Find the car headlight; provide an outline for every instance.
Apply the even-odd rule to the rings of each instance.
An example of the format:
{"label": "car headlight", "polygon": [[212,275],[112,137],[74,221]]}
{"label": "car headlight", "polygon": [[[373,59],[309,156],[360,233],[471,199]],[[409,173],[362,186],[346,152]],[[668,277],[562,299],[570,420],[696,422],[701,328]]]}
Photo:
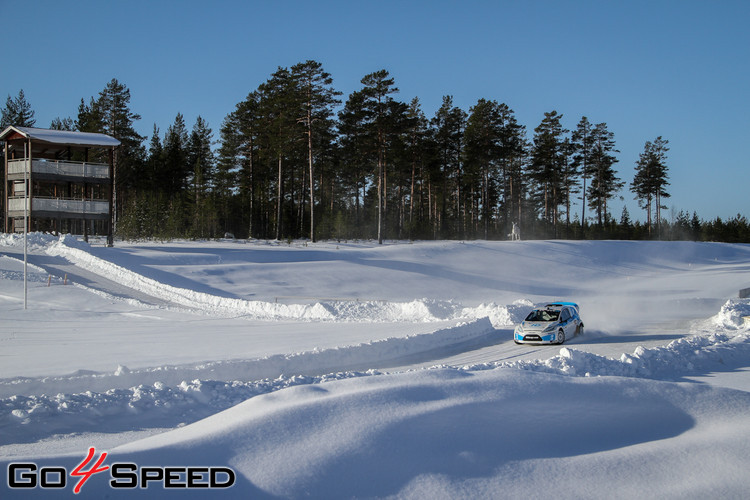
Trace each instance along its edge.
{"label": "car headlight", "polygon": [[522,324],[521,324],[517,326],[515,330],[517,334],[518,333],[523,333],[524,329]]}
{"label": "car headlight", "polygon": [[556,329],[557,325],[554,324],[549,326],[544,329],[544,333],[546,333],[554,331]]}

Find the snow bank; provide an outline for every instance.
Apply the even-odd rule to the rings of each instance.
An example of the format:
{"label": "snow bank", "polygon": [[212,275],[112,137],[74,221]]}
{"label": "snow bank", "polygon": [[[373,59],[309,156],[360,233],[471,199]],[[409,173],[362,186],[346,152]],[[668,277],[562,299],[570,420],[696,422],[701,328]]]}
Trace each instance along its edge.
{"label": "snow bank", "polygon": [[[73,423],[77,429],[88,422],[92,429],[102,426],[109,428],[129,425],[128,418],[137,415],[142,426],[173,426],[186,421],[193,421],[229,407],[255,395],[302,383],[315,383],[330,379],[329,372],[339,372],[334,378],[360,377],[359,372],[345,372],[349,370],[366,370],[372,366],[393,366],[418,358],[423,353],[473,340],[495,332],[486,318],[432,333],[393,338],[351,346],[286,355],[277,355],[255,360],[212,362],[189,366],[165,366],[142,370],[131,370],[121,366],[113,373],[79,373],[65,377],[24,378],[0,381],[0,429],[5,439],[33,439],[56,432],[70,431]],[[88,389],[84,392],[72,392],[83,387]]]}
{"label": "snow bank", "polygon": [[[290,304],[223,297],[176,287],[139,274],[131,270],[92,254],[90,246],[69,235],[58,238],[36,233],[31,236],[34,245],[50,255],[62,257],[89,271],[103,276],[129,287],[184,307],[221,314],[242,315],[248,319],[273,321],[286,320],[356,322],[432,322],[456,319],[473,319],[489,317],[494,326],[508,325],[516,321],[517,311],[526,307],[525,303],[515,304],[513,312],[504,306],[491,303],[472,308],[468,308],[449,300],[419,299],[407,302],[377,301],[353,301],[349,300],[323,301],[312,304]],[[8,239],[4,244],[18,244],[18,237]]]}
{"label": "snow bank", "polygon": [[578,376],[617,376],[649,378],[667,380],[677,380],[691,373],[729,370],[746,366],[750,357],[750,334],[746,333],[733,336],[721,333],[678,339],[663,347],[645,348],[639,345],[632,354],[624,354],[618,359],[610,358],[570,348],[562,348],[559,355],[546,360],[520,361],[501,365],[527,370]]}

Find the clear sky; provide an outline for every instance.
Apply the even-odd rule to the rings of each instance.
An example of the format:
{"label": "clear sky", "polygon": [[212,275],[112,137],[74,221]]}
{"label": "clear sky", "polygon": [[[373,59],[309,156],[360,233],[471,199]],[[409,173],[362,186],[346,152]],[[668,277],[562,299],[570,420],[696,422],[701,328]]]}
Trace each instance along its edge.
{"label": "clear sky", "polygon": [[[223,117],[280,66],[287,67],[309,59],[318,60],[333,77],[335,87],[346,95],[360,88],[363,75],[387,68],[400,90],[396,97],[407,102],[417,95],[428,118],[433,117],[444,95],[453,95],[455,104],[467,111],[480,97],[507,103],[527,128],[529,139],[547,111],[558,110],[566,128],[573,129],[583,115],[593,123],[606,122],[617,143],[619,176],[629,184],[644,143],[660,135],[669,140],[670,209],[696,211],[704,220],[750,213],[750,154],[750,0],[737,0],[459,1],[269,1],[146,1],[0,0],[0,29],[4,45],[0,84],[1,102],[23,89],[40,127],[47,127],[55,117],[76,117],[79,101],[97,95],[113,77],[131,90],[131,110],[142,116],[135,129],[149,137],[155,123],[163,134],[180,111],[191,129],[198,114],[208,121],[217,140]],[[633,217],[643,220],[643,213],[626,187],[611,207],[618,219],[624,202]]]}

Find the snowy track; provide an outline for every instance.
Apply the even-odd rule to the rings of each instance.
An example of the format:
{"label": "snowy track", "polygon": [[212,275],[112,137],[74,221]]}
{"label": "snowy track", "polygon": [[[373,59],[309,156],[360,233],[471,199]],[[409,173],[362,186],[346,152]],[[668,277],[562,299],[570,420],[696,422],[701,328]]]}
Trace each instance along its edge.
{"label": "snowy track", "polygon": [[[91,247],[71,239],[32,235],[29,311],[22,311],[19,291],[22,280],[19,241],[13,236],[0,237],[0,348],[0,462],[17,458],[64,457],[92,445],[154,464],[169,456],[174,442],[193,441],[178,456],[236,465],[244,478],[239,491],[293,497],[312,491],[335,497],[337,493],[431,497],[437,490],[476,496],[503,491],[539,494],[507,479],[517,477],[516,462],[534,477],[550,477],[549,463],[569,471],[570,450],[579,450],[586,471],[609,456],[613,465],[634,461],[630,472],[642,477],[656,466],[683,470],[677,456],[702,456],[729,464],[743,456],[750,443],[705,430],[720,416],[731,420],[730,428],[741,429],[750,404],[750,396],[672,385],[666,381],[709,380],[717,373],[733,376],[731,387],[750,387],[740,381],[750,364],[749,301],[727,299],[746,284],[750,246],[614,242],[432,243],[385,245],[320,243],[311,248],[263,242],[122,244],[115,248]],[[587,333],[558,346],[515,345],[511,328],[536,304],[565,298],[580,302]],[[497,420],[580,413],[580,400],[614,418],[623,415],[620,441],[606,441],[612,423],[594,419],[594,438],[589,422],[567,434],[577,436],[561,450],[554,448],[556,432],[518,434],[516,447],[504,448],[511,436],[491,448],[481,445],[498,432]],[[306,453],[247,456],[247,450],[297,449],[264,427],[291,417],[289,429],[318,428],[321,435],[298,436],[299,442],[311,441],[307,453],[332,454],[307,465],[324,468],[321,476],[296,460]],[[691,488],[687,498],[720,485],[727,497],[746,488],[745,475],[726,469]],[[676,452],[650,462],[660,441],[675,442]],[[326,452],[330,443],[372,419],[366,432],[354,432],[340,447]],[[279,297],[351,297],[347,300],[273,301]],[[553,263],[562,270],[559,276],[536,276],[539,266]],[[360,490],[372,471],[383,477],[383,486]],[[346,450],[360,450],[382,459],[373,465]],[[386,466],[391,447],[402,457],[396,470]],[[555,484],[535,480],[547,497],[557,492]],[[470,486],[485,475],[502,486]],[[217,434],[240,446],[215,448]],[[666,482],[652,491],[674,492],[678,482]],[[649,399],[649,406],[632,405],[635,392]],[[423,456],[424,443],[447,443]],[[363,465],[358,469],[342,473],[340,463]],[[434,440],[450,427],[454,440]],[[601,472],[613,482],[623,475],[618,465],[616,474]],[[491,462],[500,472],[476,468]],[[62,286],[64,274],[78,286]],[[585,489],[575,498],[598,496]],[[539,380],[559,389],[540,389]],[[392,420],[390,431],[378,426]],[[640,429],[657,429],[646,437]],[[571,290],[570,275],[579,277]],[[558,426],[545,420],[544,429]],[[667,414],[671,423],[658,423]]]}
{"label": "snowy track", "polygon": [[[401,368],[422,368],[438,365],[442,365],[459,367],[485,363],[499,363],[522,360],[544,359],[557,355],[562,347],[578,350],[602,356],[618,357],[625,352],[631,352],[638,347],[652,348],[667,345],[672,341],[689,337],[696,333],[691,322],[682,321],[671,323],[645,324],[637,331],[613,335],[593,329],[587,331],[585,335],[568,339],[563,346],[555,345],[535,345],[531,344],[517,345],[512,340],[513,329],[509,328],[498,328],[492,335],[487,337],[483,345],[467,346],[459,352],[451,353],[423,362],[413,364]],[[717,309],[723,304],[719,303]]]}
{"label": "snowy track", "polygon": [[[69,237],[58,239],[43,235],[31,235],[30,263],[46,273],[71,282],[143,309],[119,313],[120,319],[140,329],[159,315],[158,310],[174,310],[172,317],[192,311],[213,330],[243,330],[235,323],[228,327],[221,317],[264,322],[264,329],[277,329],[278,321],[308,322],[307,331],[326,330],[318,322],[334,322],[338,331],[347,322],[391,325],[392,335],[353,338],[344,345],[438,330],[422,326],[416,332],[411,325],[490,318],[494,332],[445,344],[428,345],[419,352],[408,352],[400,359],[402,368],[440,364],[456,366],[548,357],[557,353],[555,346],[517,346],[510,341],[512,325],[522,319],[534,303],[526,297],[503,306],[502,298],[514,292],[494,290],[498,282],[526,290],[536,279],[523,271],[525,265],[535,270],[539,264],[556,262],[581,275],[599,276],[599,285],[592,281],[576,293],[583,299],[587,336],[572,339],[565,345],[596,354],[616,357],[639,346],[655,347],[692,334],[690,321],[713,314],[725,299],[720,296],[733,288],[731,269],[747,269],[743,259],[727,253],[727,247],[673,244],[669,251],[686,254],[686,261],[665,261],[660,245],[644,244],[636,247],[639,252],[650,251],[638,259],[622,251],[633,244],[602,242],[603,254],[585,257],[586,241],[576,247],[564,242],[540,243],[524,247],[519,244],[432,244],[426,247],[416,246],[407,258],[383,260],[392,247],[376,248],[355,245],[345,248],[317,245],[315,249],[284,246],[221,244],[195,247],[178,244],[109,248],[89,246]],[[415,300],[366,300],[314,301],[301,304],[289,304],[244,298],[261,289],[270,296],[281,286],[308,295],[394,296],[393,292],[367,286],[383,281],[397,284],[398,296],[414,296],[410,289],[424,291],[423,281],[433,296]],[[209,362],[226,360],[197,342],[200,351],[183,359]],[[20,238],[8,235],[2,249],[10,258],[20,259]],[[469,308],[450,298],[457,293],[486,300]],[[472,256],[486,254],[474,269],[455,257],[465,253]],[[392,368],[396,362],[393,355],[363,368]],[[289,278],[308,276],[311,288],[301,288]],[[356,267],[359,280],[340,279]],[[696,297],[696,279],[709,288]],[[708,269],[716,269],[714,281],[702,279]],[[340,367],[340,369],[363,369],[362,363]],[[617,294],[599,292],[610,287],[620,290]],[[165,337],[173,325],[173,320],[160,334]],[[499,269],[484,280],[487,268]],[[231,358],[247,359],[241,352],[236,352]],[[127,356],[119,365],[133,365]],[[549,289],[565,288],[552,281]],[[256,351],[259,359],[270,352]],[[652,287],[649,294],[642,293],[645,286]],[[189,353],[189,343],[181,350]],[[183,327],[176,326],[175,337]]]}

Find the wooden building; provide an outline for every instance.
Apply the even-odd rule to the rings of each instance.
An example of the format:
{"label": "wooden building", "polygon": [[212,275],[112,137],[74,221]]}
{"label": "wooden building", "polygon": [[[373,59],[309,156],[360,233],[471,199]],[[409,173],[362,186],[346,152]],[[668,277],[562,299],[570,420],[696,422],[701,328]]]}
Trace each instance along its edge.
{"label": "wooden building", "polygon": [[44,231],[80,234],[86,239],[91,235],[106,235],[109,246],[113,243],[113,228],[112,223],[113,205],[114,151],[121,143],[114,138],[104,134],[10,126],[0,133],[0,141],[4,141],[5,175],[4,224],[6,232],[24,232],[24,220],[28,231]]}

